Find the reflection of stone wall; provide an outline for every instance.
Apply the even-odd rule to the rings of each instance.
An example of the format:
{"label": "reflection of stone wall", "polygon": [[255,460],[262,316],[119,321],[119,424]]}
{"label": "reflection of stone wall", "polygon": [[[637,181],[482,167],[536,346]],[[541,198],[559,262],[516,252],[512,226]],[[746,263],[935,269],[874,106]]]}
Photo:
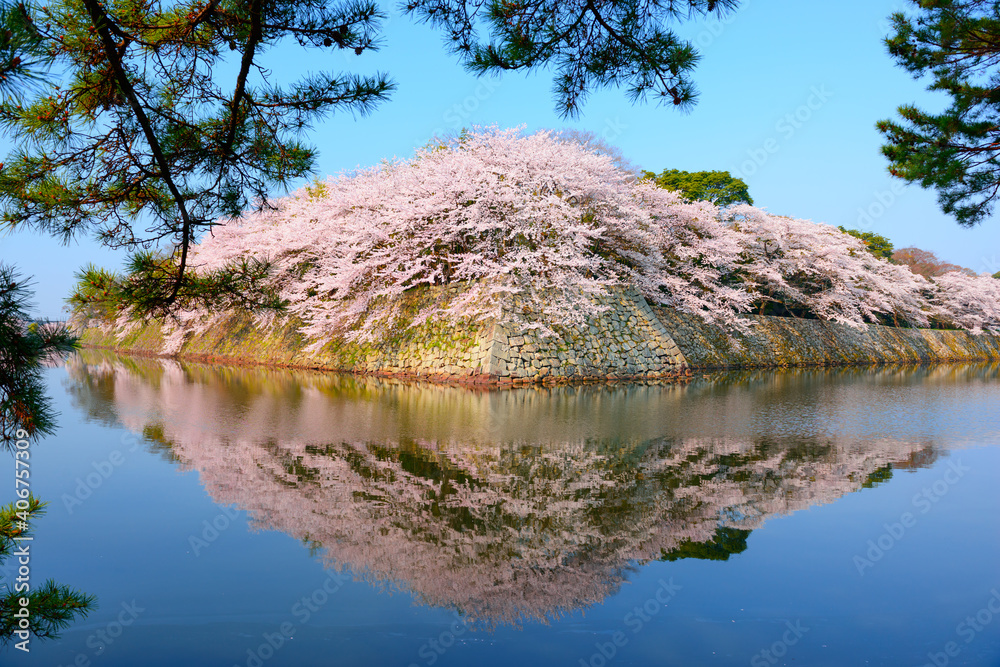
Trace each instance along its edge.
{"label": "reflection of stone wall", "polygon": [[[448,322],[428,322],[415,327],[388,332],[374,343],[358,344],[335,339],[312,353],[290,318],[265,330],[244,316],[234,315],[184,339],[177,356],[198,359],[274,364],[371,374],[500,385],[614,379],[639,380],[676,378],[685,364],[697,368],[757,367],[989,360],[1000,359],[1000,337],[953,331],[896,328],[872,325],[862,328],[804,319],[752,316],[755,325],[749,336],[704,323],[699,317],[648,304],[635,290],[619,290],[598,302],[608,308],[583,327],[546,338],[521,328],[511,320],[459,325]],[[165,342],[159,326],[153,323],[122,336],[93,327],[84,331],[84,344],[150,354],[161,354]],[[453,298],[458,288],[450,287],[413,293],[411,308],[420,300]],[[514,298],[509,307],[520,313],[527,305]]]}
{"label": "reflection of stone wall", "polygon": [[899,328],[875,325],[858,328],[823,321],[782,317],[750,316],[754,322],[751,336],[725,331],[696,317],[654,305],[653,310],[677,343],[688,363],[694,367],[709,368],[757,367],[899,363],[921,363],[939,361],[979,361],[1000,359],[1000,337],[985,334],[975,335],[962,331]]}

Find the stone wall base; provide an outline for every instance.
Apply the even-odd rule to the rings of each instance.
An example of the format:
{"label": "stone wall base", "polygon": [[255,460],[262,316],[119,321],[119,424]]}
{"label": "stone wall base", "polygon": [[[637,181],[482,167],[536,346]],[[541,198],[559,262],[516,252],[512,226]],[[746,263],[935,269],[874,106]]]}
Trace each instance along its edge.
{"label": "stone wall base", "polygon": [[[489,321],[472,323],[428,322],[420,326],[388,332],[375,342],[360,344],[334,338],[315,351],[307,351],[308,344],[298,332],[298,322],[288,317],[263,330],[244,315],[234,315],[203,332],[189,334],[173,356],[200,360],[279,365],[341,371],[381,376],[491,385],[621,380],[675,380],[685,377],[687,364],[682,352],[643,297],[635,290],[619,289],[597,301],[607,309],[579,330],[558,330],[556,336],[543,336],[509,321]],[[135,353],[164,354],[164,337],[159,323],[153,321],[122,337],[93,326],[82,331],[83,344]],[[451,298],[462,288],[448,287],[413,294],[414,301]],[[515,297],[509,307],[519,311],[528,305]]]}
{"label": "stone wall base", "polygon": [[653,305],[654,312],[676,342],[691,367],[703,369],[880,364],[905,364],[956,361],[1000,360],[1000,337],[988,334],[974,335],[965,331],[900,328],[872,324],[857,328],[841,324],[805,319],[751,315],[754,324],[748,336],[705,323],[700,317]]}
{"label": "stone wall base", "polygon": [[[608,381],[683,380],[692,369],[783,367],[988,360],[1000,360],[1000,337],[956,331],[909,329],[872,325],[858,328],[815,320],[754,316],[750,333],[742,334],[706,323],[698,317],[659,306],[650,306],[635,289],[619,289],[597,301],[607,308],[585,326],[546,337],[515,324],[514,318],[472,323],[430,322],[385,333],[381,339],[364,345],[334,338],[315,351],[307,351],[308,343],[299,332],[300,323],[288,317],[263,330],[245,315],[234,315],[203,332],[189,334],[173,356],[201,360],[313,368],[380,376],[487,385]],[[134,353],[164,354],[164,336],[159,323],[153,321],[122,337],[93,326],[82,331],[83,344]],[[462,287],[451,286],[413,292],[411,307],[432,299],[452,299]],[[532,305],[514,298],[509,306],[517,312]]]}

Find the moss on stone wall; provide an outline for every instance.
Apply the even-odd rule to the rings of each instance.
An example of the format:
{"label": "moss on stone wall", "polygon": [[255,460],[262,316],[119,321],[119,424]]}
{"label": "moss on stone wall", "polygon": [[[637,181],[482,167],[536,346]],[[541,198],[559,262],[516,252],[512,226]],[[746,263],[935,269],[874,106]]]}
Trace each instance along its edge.
{"label": "moss on stone wall", "polygon": [[[561,330],[556,337],[547,337],[509,322],[427,321],[415,326],[408,325],[419,308],[433,301],[443,305],[462,291],[460,286],[418,290],[407,293],[402,318],[373,342],[354,342],[335,336],[313,351],[299,332],[302,322],[287,316],[268,328],[257,326],[249,316],[235,314],[205,331],[188,335],[175,356],[198,359],[273,364],[395,376],[432,378],[438,380],[505,384],[621,379],[660,379],[676,376],[685,363],[682,355],[644,299],[633,290],[619,290],[599,300],[606,309],[579,331]],[[148,354],[159,354],[163,348],[162,328],[153,322],[117,340],[114,335],[90,328],[84,332],[84,344]],[[523,313],[530,305],[515,299],[510,306]]]}
{"label": "moss on stone wall", "polygon": [[[686,366],[697,368],[751,368],[988,360],[1000,359],[1000,337],[956,331],[905,329],[873,325],[857,328],[815,320],[751,315],[754,324],[748,335],[704,323],[699,317],[649,304],[633,290],[620,290],[601,300],[608,309],[580,330],[558,330],[556,337],[544,337],[509,322],[446,322],[429,320],[417,326],[407,326],[407,318],[429,300],[451,299],[462,288],[453,287],[417,290],[407,296],[403,318],[375,342],[357,343],[335,336],[314,351],[306,351],[310,344],[299,332],[302,322],[288,316],[262,328],[248,316],[235,314],[207,330],[187,337],[176,356],[194,359],[291,366],[433,380],[511,384],[572,381],[668,379],[682,377]],[[82,333],[82,344],[144,354],[160,354],[164,344],[161,325],[151,322],[122,337],[91,327]]]}
{"label": "moss on stone wall", "polygon": [[870,325],[859,328],[816,320],[762,316],[750,316],[753,321],[751,333],[747,335],[725,330],[706,323],[698,317],[654,305],[654,311],[677,343],[690,365],[699,368],[733,368],[900,363],[922,363],[948,361],[1000,360],[1000,337],[989,335],[973,335],[964,331],[931,330]]}

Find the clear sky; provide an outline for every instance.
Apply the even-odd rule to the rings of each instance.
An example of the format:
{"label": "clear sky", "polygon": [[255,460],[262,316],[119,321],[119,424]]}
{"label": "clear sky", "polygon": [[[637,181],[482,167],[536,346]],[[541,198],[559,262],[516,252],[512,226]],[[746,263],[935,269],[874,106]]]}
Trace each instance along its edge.
{"label": "clear sky", "polygon": [[[925,108],[942,108],[945,98],[925,92],[926,81],[916,81],[891,61],[881,41],[889,31],[887,16],[905,6],[898,0],[843,0],[823,2],[795,0],[748,0],[731,17],[680,24],[677,30],[697,45],[703,57],[695,76],[701,95],[691,113],[679,113],[671,106],[631,105],[621,90],[594,92],[575,121],[561,120],[555,112],[550,71],[482,79],[469,75],[445,49],[440,34],[401,15],[396,5],[386,4],[385,44],[377,54],[356,56],[351,52],[304,52],[292,45],[269,54],[272,69],[279,75],[324,69],[364,73],[378,70],[390,73],[399,89],[370,117],[330,116],[308,135],[320,151],[318,170],[322,176],[373,164],[387,158],[406,157],[433,136],[477,125],[526,126],[527,131],[573,127],[594,132],[620,147],[628,159],[644,169],[727,170],[744,178],[757,205],[777,213],[877,232],[890,238],[898,248],[913,245],[936,252],[942,259],[983,272],[1000,272],[1000,220],[994,218],[969,231],[940,213],[934,192],[903,184],[888,175],[875,122],[893,116],[898,105],[911,102]],[[74,272],[87,262],[118,269],[125,252],[110,251],[85,238],[66,246],[38,234],[18,233],[0,236],[0,261],[13,264],[33,278],[37,315],[61,320],[63,300],[71,289]],[[4,155],[10,143],[0,138]]]}

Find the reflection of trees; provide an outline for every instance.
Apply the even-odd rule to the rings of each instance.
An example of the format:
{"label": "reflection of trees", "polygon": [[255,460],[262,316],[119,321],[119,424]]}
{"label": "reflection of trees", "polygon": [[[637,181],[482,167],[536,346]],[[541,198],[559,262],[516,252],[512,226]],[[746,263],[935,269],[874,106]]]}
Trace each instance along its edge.
{"label": "reflection of trees", "polygon": [[[331,567],[347,567],[372,581],[400,585],[426,604],[453,607],[488,624],[545,618],[601,601],[619,587],[635,563],[693,557],[723,560],[745,549],[747,535],[769,517],[826,502],[888,478],[896,461],[908,467],[929,464],[937,454],[931,443],[884,437],[873,440],[812,428],[813,436],[785,435],[778,424],[747,433],[718,422],[739,423],[762,409],[760,401],[777,401],[784,381],[791,396],[803,396],[817,377],[739,376],[734,381],[684,387],[588,387],[482,392],[436,386],[417,386],[330,375],[184,365],[170,361],[84,356],[70,363],[71,390],[80,406],[99,419],[116,419],[154,440],[184,466],[196,470],[214,501],[247,509],[258,528],[280,530],[321,549]],[[832,400],[826,384],[818,383],[823,400]],[[700,407],[715,402],[714,409],[699,414]],[[849,372],[838,380],[849,385]]]}
{"label": "reflection of trees", "polygon": [[[60,632],[77,619],[84,618],[96,607],[96,597],[49,580],[40,586],[29,586],[24,577],[18,577],[8,582],[0,582],[0,644],[14,643],[16,648],[30,652],[30,636],[40,639],[57,639]],[[30,554],[30,541],[18,542],[31,539],[30,525],[45,511],[45,504],[31,496],[15,503],[0,507],[0,565],[9,558],[15,569],[24,564],[23,556]]]}

